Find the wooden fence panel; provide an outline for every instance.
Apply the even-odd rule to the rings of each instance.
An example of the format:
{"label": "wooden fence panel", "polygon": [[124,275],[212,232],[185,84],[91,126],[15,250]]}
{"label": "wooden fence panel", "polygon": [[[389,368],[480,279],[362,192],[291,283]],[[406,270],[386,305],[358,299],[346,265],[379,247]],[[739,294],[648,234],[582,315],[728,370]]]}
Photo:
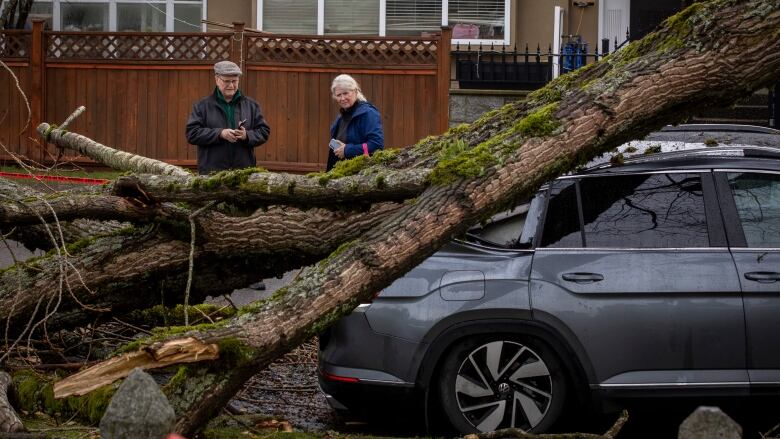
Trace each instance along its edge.
{"label": "wooden fence panel", "polygon": [[[0,58],[13,67],[33,105],[33,122],[60,123],[81,104],[88,109],[69,128],[115,148],[185,166],[196,166],[196,148],[186,143],[185,124],[194,102],[214,89],[213,62],[229,58],[243,66],[242,93],[259,101],[271,128],[270,142],[257,149],[258,165],[272,170],[307,172],[323,169],[328,155],[329,126],[338,113],[329,89],[332,79],[341,72],[353,75],[361,84],[365,95],[382,113],[386,147],[404,147],[427,135],[443,132],[447,127],[449,68],[449,30],[443,30],[443,35],[409,40],[363,36],[336,37],[274,36],[247,34],[240,25],[231,33],[187,34],[149,33],[44,32],[39,22],[29,31],[0,31]],[[27,138],[38,139],[32,128],[23,134],[22,103],[7,76],[0,76],[0,112],[6,109],[7,117],[0,122],[0,140],[13,151],[38,161],[56,158],[55,147],[45,150]]]}
{"label": "wooden fence panel", "polygon": [[[0,72],[0,142],[4,147],[15,153],[24,155],[35,154],[35,146],[28,138],[28,132],[24,127],[30,115],[24,100],[17,87],[16,82],[3,68]],[[8,66],[19,81],[19,85],[26,96],[30,96],[30,71],[28,63],[8,62]],[[8,154],[2,151],[3,156]]]}

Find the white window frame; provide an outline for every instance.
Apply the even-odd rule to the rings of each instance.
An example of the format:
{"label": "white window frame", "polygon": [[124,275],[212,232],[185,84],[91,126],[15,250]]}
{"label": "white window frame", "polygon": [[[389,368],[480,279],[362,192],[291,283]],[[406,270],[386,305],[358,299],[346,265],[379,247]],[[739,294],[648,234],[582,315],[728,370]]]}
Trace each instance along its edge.
{"label": "white window frame", "polygon": [[[174,15],[174,4],[190,4],[201,5],[201,19],[206,19],[207,9],[207,0],[176,1],[172,0],[162,0],[160,1],[154,0],[51,0],[52,4],[52,26],[54,31],[61,31],[61,3],[85,3],[108,4],[109,10],[109,27],[107,32],[116,32],[117,28],[117,3],[123,3],[152,4],[164,13],[166,26],[165,32],[173,32],[175,20]],[[200,23],[201,32],[206,32],[207,28],[205,23]]]}
{"label": "white window frame", "polygon": [[[453,39],[451,44],[477,44],[510,45],[510,30],[511,0],[504,0],[504,39]],[[316,36],[324,36],[324,4],[326,0],[317,0],[317,29]],[[379,36],[383,37],[386,36],[386,4],[387,0],[379,0]],[[256,0],[256,26],[258,30],[263,30],[263,18],[264,0]],[[442,26],[449,26],[448,7],[448,0],[440,0],[442,3]]]}

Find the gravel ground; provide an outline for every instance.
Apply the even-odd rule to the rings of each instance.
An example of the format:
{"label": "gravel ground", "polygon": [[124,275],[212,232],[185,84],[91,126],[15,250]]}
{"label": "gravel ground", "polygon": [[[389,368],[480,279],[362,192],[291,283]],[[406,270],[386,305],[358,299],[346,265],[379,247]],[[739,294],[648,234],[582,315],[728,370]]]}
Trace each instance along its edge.
{"label": "gravel ground", "polygon": [[285,420],[297,430],[320,432],[339,429],[343,424],[327,403],[324,395],[319,389],[316,376],[317,360],[316,342],[312,341],[301,346],[277,361],[251,379],[240,393],[233,398],[230,405],[248,414],[259,414]]}

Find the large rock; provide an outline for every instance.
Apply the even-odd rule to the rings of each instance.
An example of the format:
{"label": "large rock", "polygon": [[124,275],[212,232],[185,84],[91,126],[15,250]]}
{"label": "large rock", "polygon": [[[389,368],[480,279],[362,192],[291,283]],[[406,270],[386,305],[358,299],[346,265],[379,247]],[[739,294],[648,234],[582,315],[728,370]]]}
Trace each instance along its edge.
{"label": "large rock", "polygon": [[112,399],[100,423],[101,439],[162,439],[172,431],[176,416],[167,399],[151,376],[136,367],[121,385]]}
{"label": "large rock", "polygon": [[717,407],[700,406],[690,415],[683,421],[679,428],[678,435],[678,439],[742,439],[742,427]]}

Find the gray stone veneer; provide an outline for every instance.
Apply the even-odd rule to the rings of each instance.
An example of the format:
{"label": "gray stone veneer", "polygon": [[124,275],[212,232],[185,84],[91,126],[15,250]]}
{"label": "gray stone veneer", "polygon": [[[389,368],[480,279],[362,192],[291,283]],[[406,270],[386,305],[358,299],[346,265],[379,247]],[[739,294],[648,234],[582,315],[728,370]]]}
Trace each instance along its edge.
{"label": "gray stone veneer", "polygon": [[510,90],[493,90],[451,89],[449,100],[449,126],[452,127],[464,123],[470,123],[477,119],[483,114],[489,111],[500,107],[507,103],[521,98],[528,94],[528,91]]}

